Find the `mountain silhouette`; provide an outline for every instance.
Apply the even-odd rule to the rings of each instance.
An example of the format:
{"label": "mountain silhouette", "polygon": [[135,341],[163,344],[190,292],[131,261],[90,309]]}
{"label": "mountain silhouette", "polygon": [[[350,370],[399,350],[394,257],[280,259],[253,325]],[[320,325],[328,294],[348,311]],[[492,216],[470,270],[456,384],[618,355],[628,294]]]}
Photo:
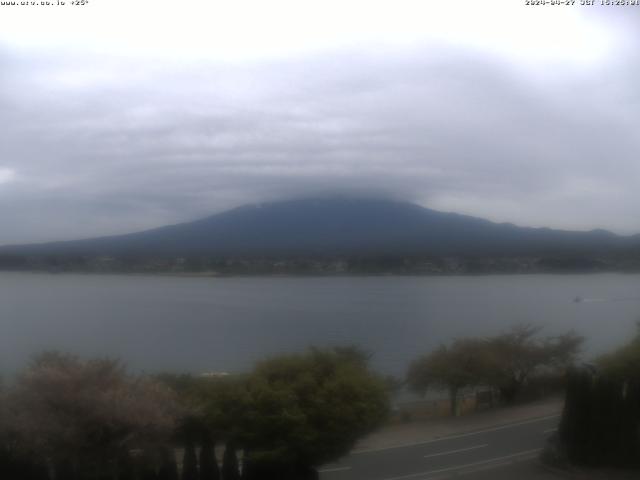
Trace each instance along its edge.
{"label": "mountain silhouette", "polygon": [[262,256],[378,254],[479,255],[535,255],[563,253],[603,253],[640,244],[639,236],[629,237],[619,236],[605,230],[571,231],[523,227],[507,223],[497,223],[469,216],[432,210],[411,203],[386,199],[333,197],[299,199],[244,206],[198,220],[129,234],[89,239],[2,247],[0,253],[40,255],[231,255]]}

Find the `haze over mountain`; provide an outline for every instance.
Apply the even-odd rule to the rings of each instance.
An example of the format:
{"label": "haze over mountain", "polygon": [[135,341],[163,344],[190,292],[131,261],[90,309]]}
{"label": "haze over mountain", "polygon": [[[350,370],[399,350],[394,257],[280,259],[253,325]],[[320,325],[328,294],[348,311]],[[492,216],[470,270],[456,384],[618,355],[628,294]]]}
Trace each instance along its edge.
{"label": "haze over mountain", "polygon": [[0,253],[39,255],[170,255],[174,256],[207,255],[219,256],[232,255],[270,255],[274,256],[313,255],[386,254],[467,255],[536,255],[562,253],[606,253],[640,244],[639,236],[623,237],[604,230],[595,230],[584,232],[521,227],[506,223],[498,224],[483,219],[452,213],[444,213],[405,202],[385,199],[332,197],[301,199],[243,206],[199,220],[130,234],[81,240],[1,247]]}
{"label": "haze over mountain", "polygon": [[0,191],[0,245],[122,234],[203,217],[243,204],[327,192],[350,192],[355,188],[411,200],[438,210],[460,212],[500,222],[583,230],[601,227],[626,236],[640,231],[640,139],[634,126],[640,123],[640,110],[636,104],[640,30],[630,9],[604,5],[574,8],[532,8],[513,0],[438,2],[411,0],[398,4],[363,0],[310,2],[283,1],[217,2],[198,1],[194,8],[179,8],[177,2],[109,0],[82,9],[5,7],[0,16]]}

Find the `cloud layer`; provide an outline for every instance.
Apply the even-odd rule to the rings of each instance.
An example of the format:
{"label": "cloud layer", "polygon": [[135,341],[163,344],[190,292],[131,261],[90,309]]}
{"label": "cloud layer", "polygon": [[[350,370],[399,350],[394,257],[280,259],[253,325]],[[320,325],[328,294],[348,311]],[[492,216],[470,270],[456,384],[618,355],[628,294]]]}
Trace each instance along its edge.
{"label": "cloud layer", "polygon": [[583,229],[602,227],[625,233],[640,232],[640,138],[636,131],[640,122],[636,81],[639,65],[637,55],[618,40],[634,38],[631,21],[599,14],[588,21],[604,26],[617,25],[618,36],[609,38],[612,48],[592,58],[580,48],[540,59],[534,52],[523,58],[487,47],[443,39],[424,38],[401,44],[386,42],[359,42],[253,59],[188,58],[135,55],[58,46],[44,51],[0,39],[0,200],[0,243],[37,241],[126,232],[195,218],[248,202],[337,191],[371,192],[405,198],[427,206],[521,224]]}

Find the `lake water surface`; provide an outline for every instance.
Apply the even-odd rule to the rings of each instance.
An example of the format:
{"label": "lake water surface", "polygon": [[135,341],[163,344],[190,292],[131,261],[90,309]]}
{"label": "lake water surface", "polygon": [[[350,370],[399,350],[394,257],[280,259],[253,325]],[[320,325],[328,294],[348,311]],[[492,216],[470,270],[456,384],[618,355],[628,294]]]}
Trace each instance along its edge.
{"label": "lake water surface", "polygon": [[[117,356],[138,371],[241,371],[249,368],[254,361],[270,354],[300,350],[310,346],[357,344],[373,352],[374,366],[385,373],[402,374],[411,359],[456,336],[496,334],[515,323],[530,322],[543,325],[548,334],[574,329],[587,337],[586,350],[589,357],[625,342],[635,331],[635,323],[640,317],[640,275],[607,274],[589,275],[531,275],[424,277],[357,277],[285,278],[263,277],[210,278],[150,276],[0,273],[0,370],[7,373],[22,367],[32,353],[45,349],[57,349],[85,355]],[[573,302],[576,296],[586,299],[582,303]]]}

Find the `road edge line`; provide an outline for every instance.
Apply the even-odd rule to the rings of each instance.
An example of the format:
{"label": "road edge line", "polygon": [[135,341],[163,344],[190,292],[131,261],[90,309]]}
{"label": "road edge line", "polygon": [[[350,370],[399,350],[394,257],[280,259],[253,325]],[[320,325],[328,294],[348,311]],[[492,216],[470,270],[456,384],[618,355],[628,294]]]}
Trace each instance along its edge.
{"label": "road edge line", "polygon": [[479,430],[463,433],[444,436],[428,440],[395,445],[390,446],[360,450],[356,450],[349,453],[348,456],[354,455],[358,455],[377,452],[423,445],[451,439],[463,438],[469,436],[495,431],[545,420],[553,418],[560,417],[561,413],[537,417],[533,417],[526,420],[502,424],[498,424],[494,427],[490,427]]}

